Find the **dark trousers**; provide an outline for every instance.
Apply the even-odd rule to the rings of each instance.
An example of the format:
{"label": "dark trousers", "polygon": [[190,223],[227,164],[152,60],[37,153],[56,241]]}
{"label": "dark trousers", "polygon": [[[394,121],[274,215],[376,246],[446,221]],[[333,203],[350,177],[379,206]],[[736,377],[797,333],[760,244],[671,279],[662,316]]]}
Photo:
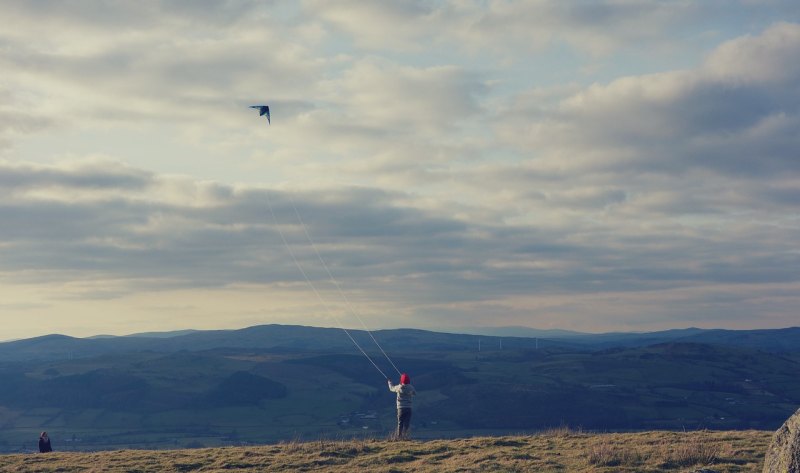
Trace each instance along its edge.
{"label": "dark trousers", "polygon": [[398,424],[397,429],[397,438],[403,438],[407,437],[410,425],[410,421],[412,413],[412,408],[398,408],[397,413]]}

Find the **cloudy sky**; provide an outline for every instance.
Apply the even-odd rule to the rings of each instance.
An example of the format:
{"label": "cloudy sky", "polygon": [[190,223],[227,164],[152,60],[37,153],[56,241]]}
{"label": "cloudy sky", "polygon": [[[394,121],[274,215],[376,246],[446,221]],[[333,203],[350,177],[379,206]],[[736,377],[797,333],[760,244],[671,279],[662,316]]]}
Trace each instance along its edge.
{"label": "cloudy sky", "polygon": [[[0,3],[0,278],[0,340],[55,333],[85,335],[193,328],[235,328],[266,323],[349,326],[442,328],[515,325],[588,331],[649,330],[681,327],[766,328],[800,325],[800,4],[796,0],[689,1],[435,0],[393,1],[154,1],[8,0]],[[270,104],[272,125],[247,105]]]}

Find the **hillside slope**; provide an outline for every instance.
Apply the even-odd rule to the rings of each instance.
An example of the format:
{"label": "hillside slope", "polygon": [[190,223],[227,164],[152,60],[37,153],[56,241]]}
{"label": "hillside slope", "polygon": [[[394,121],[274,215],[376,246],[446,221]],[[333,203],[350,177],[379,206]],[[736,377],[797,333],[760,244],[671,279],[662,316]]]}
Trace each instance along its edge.
{"label": "hillside slope", "polygon": [[[310,440],[368,435],[382,439],[395,425],[394,395],[386,389],[385,381],[362,355],[352,354],[232,348],[170,353],[137,352],[46,362],[0,362],[0,453],[24,452],[40,431],[48,430],[56,444],[82,450],[159,449],[168,438],[171,448],[231,446],[243,440],[261,445],[291,438]],[[681,343],[669,343],[645,347],[589,351],[546,348],[538,350],[504,350],[416,352],[393,360],[411,375],[418,393],[414,422],[417,437],[425,439],[530,433],[565,424],[595,431],[777,429],[800,405],[800,355],[768,353],[741,348]]]}
{"label": "hillside slope", "polygon": [[398,442],[374,440],[296,442],[252,447],[233,447],[209,449],[148,451],[128,450],[92,453],[69,453],[0,455],[0,471],[35,472],[66,472],[89,471],[120,472],[143,471],[218,472],[295,471],[338,472],[366,471],[377,472],[477,472],[482,471],[537,472],[549,471],[580,472],[688,472],[707,467],[716,472],[748,472],[761,471],[763,459],[772,433],[764,431],[699,431],[680,433],[663,431],[619,434],[588,434],[563,431],[557,431],[534,436],[480,437],[466,439]]}

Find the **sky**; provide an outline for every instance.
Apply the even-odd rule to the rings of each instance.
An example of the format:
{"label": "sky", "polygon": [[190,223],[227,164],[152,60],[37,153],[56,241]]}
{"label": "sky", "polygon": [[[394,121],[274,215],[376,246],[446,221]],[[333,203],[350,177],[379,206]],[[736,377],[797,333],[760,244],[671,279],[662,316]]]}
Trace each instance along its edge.
{"label": "sky", "polygon": [[[165,0],[155,1],[7,0],[0,3],[0,271],[0,340],[59,333],[77,336],[185,329],[225,329],[272,323],[340,327],[448,329],[509,326],[586,331],[644,331],[688,327],[746,329],[800,326],[800,3],[794,0],[688,1],[437,0],[333,1]],[[248,105],[269,104],[271,125]]]}

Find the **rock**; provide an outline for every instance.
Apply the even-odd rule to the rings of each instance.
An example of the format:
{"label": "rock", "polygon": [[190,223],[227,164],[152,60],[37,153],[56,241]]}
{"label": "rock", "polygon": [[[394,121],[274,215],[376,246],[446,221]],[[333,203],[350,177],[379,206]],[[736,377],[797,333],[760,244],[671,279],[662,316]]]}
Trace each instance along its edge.
{"label": "rock", "polygon": [[775,433],[766,455],[763,473],[800,473],[800,409],[797,410]]}

